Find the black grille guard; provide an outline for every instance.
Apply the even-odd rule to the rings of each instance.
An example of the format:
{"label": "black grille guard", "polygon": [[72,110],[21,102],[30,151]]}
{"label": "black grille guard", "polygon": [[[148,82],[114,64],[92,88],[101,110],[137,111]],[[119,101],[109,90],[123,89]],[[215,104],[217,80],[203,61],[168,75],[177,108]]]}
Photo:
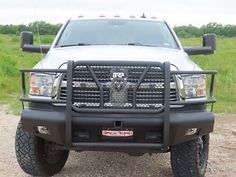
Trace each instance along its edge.
{"label": "black grille guard", "polygon": [[[182,105],[199,104],[203,104],[212,103],[211,112],[213,108],[213,105],[216,101],[213,94],[214,81],[217,71],[212,70],[202,71],[170,71],[170,62],[159,63],[161,62],[151,62],[117,61],[80,61],[76,62],[69,60],[67,63],[67,69],[20,69],[22,81],[22,95],[20,99],[22,102],[22,106],[24,110],[24,102],[29,102],[52,103],[61,103],[66,104],[66,127],[65,125],[66,133],[66,143],[68,148],[72,146],[77,147],[85,144],[77,143],[72,143],[71,134],[71,128],[72,110],[80,112],[85,112],[116,113],[161,113],[164,118],[163,144],[156,144],[149,147],[156,148],[161,148],[167,151],[169,140],[169,123],[170,105]],[[163,68],[164,76],[164,105],[160,108],[152,110],[144,109],[136,109],[132,108],[128,109],[106,109],[102,108],[98,109],[86,108],[78,108],[73,105],[72,100],[72,82],[74,66],[78,64],[87,66],[89,69],[90,65],[134,65],[138,66],[144,65],[150,67],[157,66]],[[67,96],[66,100],[51,99],[33,98],[28,97],[26,93],[26,76],[25,74],[30,72],[55,74],[62,73],[67,73]],[[205,100],[178,101],[170,102],[170,75],[181,75],[183,74],[191,74],[189,75],[202,74],[211,75],[210,85],[209,90],[209,97]],[[97,80],[96,82],[96,77],[93,76],[93,78],[98,85],[99,89],[101,89]],[[140,146],[149,146],[147,145],[141,144]],[[103,100],[102,95],[101,97],[101,103]],[[135,92],[138,87],[133,91]],[[140,78],[143,79],[144,76]]]}

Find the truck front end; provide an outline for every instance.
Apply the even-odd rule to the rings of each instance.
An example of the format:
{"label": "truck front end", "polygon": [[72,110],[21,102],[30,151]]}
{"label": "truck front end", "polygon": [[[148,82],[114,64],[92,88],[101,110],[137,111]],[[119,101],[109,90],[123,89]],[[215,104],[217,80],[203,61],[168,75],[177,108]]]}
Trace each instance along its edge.
{"label": "truck front end", "polygon": [[[214,104],[213,88],[216,71],[203,71],[195,64],[189,60],[186,53],[193,54],[212,52],[215,46],[214,35],[207,35],[204,39],[205,46],[197,48],[189,48],[183,49],[173,31],[165,22],[154,19],[138,19],[102,18],[100,19],[73,19],[63,26],[44,60],[33,69],[21,69],[23,95],[20,101],[29,103],[28,107],[24,107],[21,117],[21,129],[34,137],[43,141],[42,146],[50,147],[50,152],[54,151],[59,153],[71,150],[83,151],[92,150],[125,152],[130,154],[137,153],[142,153],[172,152],[172,166],[176,176],[181,176],[180,169],[182,164],[177,164],[178,159],[186,160],[181,154],[184,150],[183,146],[187,146],[198,155],[188,157],[189,162],[196,158],[196,163],[189,163],[189,166],[194,169],[194,173],[201,177],[205,174],[208,145],[208,134],[213,131],[214,117],[212,110],[207,110],[207,103]],[[30,82],[29,97],[27,93],[25,79],[28,72]],[[207,89],[207,75],[210,75],[209,86],[209,93]],[[185,175],[190,176],[193,170],[185,171]],[[41,174],[49,174],[47,170]],[[44,68],[40,68],[43,64]]]}

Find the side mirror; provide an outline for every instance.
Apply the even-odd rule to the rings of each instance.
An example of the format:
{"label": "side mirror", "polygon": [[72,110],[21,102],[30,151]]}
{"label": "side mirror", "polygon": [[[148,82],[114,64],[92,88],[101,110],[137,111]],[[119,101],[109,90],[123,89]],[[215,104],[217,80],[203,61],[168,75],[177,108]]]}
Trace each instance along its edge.
{"label": "side mirror", "polygon": [[20,46],[23,50],[23,48],[25,44],[32,45],[33,45],[33,33],[29,31],[23,31],[25,32],[21,32],[21,42]]}
{"label": "side mirror", "polygon": [[214,33],[210,34],[207,34],[203,35],[203,47],[208,47],[209,45],[212,49],[212,55],[216,50],[216,34],[212,34]]}
{"label": "side mirror", "polygon": [[203,35],[203,46],[201,47],[184,47],[184,51],[189,55],[195,55],[206,54],[204,55],[209,54],[214,54],[216,50],[216,34],[210,33],[212,34],[207,34]]}
{"label": "side mirror", "polygon": [[22,32],[21,33],[21,41],[20,46],[23,52],[24,51],[28,52],[43,53],[47,53],[50,49],[51,46],[47,45],[33,45],[33,33],[29,31],[24,31]]}

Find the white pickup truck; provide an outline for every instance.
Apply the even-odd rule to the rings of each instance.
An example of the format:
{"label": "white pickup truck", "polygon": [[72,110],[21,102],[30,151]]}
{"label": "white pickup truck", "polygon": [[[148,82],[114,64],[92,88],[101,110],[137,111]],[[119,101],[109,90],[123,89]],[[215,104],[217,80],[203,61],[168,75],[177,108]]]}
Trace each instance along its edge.
{"label": "white pickup truck", "polygon": [[[58,173],[63,167],[67,159],[70,150],[83,151],[115,151],[127,153],[131,155],[141,155],[145,153],[171,153],[171,160],[174,176],[181,177],[201,177],[205,175],[208,157],[209,135],[213,130],[214,120],[214,115],[212,111],[207,109],[207,103],[212,105],[215,101],[213,94],[214,77],[217,71],[203,71],[199,66],[189,59],[189,55],[206,54],[213,54],[216,49],[216,36],[212,34],[203,35],[203,46],[197,47],[182,47],[174,31],[165,21],[154,18],[142,17],[103,16],[91,18],[80,17],[72,18],[62,26],[51,46],[33,45],[33,36],[31,32],[21,32],[21,47],[23,51],[44,53],[47,55],[32,69],[20,69],[22,77],[22,95],[20,99],[23,103],[23,110],[16,134],[16,156],[20,166],[26,173],[38,176],[48,176]],[[29,91],[26,85],[26,77],[29,77]],[[25,107],[24,102],[29,102]]]}

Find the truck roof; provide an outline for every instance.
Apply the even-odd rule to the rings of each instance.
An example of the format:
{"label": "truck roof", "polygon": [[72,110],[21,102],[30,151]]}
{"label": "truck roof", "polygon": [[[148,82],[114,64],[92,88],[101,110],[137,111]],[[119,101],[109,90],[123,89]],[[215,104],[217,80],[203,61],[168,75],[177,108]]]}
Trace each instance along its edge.
{"label": "truck roof", "polygon": [[110,15],[99,14],[101,15],[81,15],[74,17],[70,18],[71,21],[76,20],[82,20],[93,19],[97,20],[102,19],[117,19],[130,20],[134,20],[155,21],[164,22],[164,20],[156,17],[154,16],[146,16],[145,14],[137,15],[122,15],[116,14],[112,15],[108,14]]}

